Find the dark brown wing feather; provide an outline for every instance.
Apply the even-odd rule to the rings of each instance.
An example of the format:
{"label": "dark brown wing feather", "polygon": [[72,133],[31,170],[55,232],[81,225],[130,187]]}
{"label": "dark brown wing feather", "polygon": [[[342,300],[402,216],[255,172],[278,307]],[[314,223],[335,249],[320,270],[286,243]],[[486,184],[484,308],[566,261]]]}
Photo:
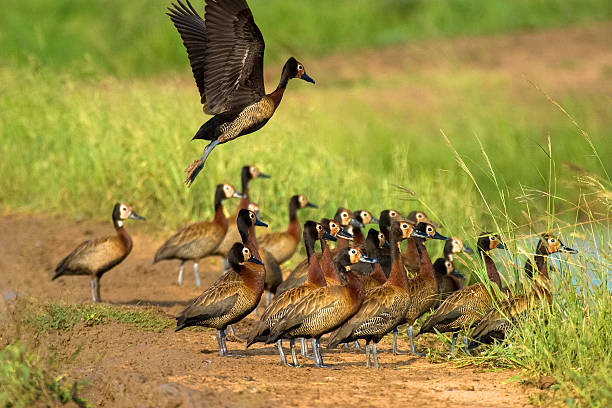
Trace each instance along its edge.
{"label": "dark brown wing feather", "polygon": [[203,67],[204,75],[206,79],[205,88],[207,107],[207,113],[216,114],[231,111],[237,111],[250,104],[259,100],[265,93],[263,74],[264,39],[254,20],[251,12],[245,0],[208,0],[205,9],[206,32],[205,63]]}
{"label": "dark brown wing feather", "polygon": [[205,70],[206,28],[204,20],[198,14],[188,0],[186,0],[186,5],[179,0],[177,4],[173,4],[173,8],[169,6],[167,15],[170,16],[171,20],[181,36],[184,45],[187,51],[193,75],[201,97],[201,103],[206,105],[205,82]]}

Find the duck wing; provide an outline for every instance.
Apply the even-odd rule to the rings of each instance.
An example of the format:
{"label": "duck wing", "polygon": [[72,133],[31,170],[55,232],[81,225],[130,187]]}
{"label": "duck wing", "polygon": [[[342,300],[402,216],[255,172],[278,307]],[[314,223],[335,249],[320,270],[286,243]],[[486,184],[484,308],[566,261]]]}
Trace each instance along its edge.
{"label": "duck wing", "polygon": [[258,100],[265,95],[263,75],[263,58],[265,45],[263,37],[245,0],[225,0],[221,1],[207,0],[205,10],[206,38],[203,71],[206,78],[205,86],[206,104],[205,109],[207,113],[216,114],[227,112],[236,112]]}
{"label": "duck wing", "polygon": [[59,263],[55,271],[56,273],[53,279],[60,276],[65,273],[83,271],[95,272],[108,264],[118,257],[119,242],[116,236],[105,237],[84,241]]}
{"label": "duck wing", "polygon": [[205,71],[206,27],[204,20],[198,14],[188,0],[186,0],[186,5],[179,0],[177,4],[172,4],[173,7],[169,7],[167,13],[180,35],[187,52],[193,75],[201,97],[201,103],[206,106],[205,79]]}

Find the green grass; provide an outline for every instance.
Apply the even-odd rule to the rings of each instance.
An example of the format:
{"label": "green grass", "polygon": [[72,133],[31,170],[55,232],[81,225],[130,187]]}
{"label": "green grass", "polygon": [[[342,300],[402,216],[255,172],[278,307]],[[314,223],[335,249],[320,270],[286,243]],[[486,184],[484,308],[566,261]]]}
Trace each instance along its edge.
{"label": "green grass", "polygon": [[174,321],[148,310],[137,309],[125,307],[120,307],[102,304],[98,305],[62,305],[53,303],[42,306],[41,310],[32,312],[27,316],[26,321],[34,326],[37,331],[62,330],[69,330],[79,323],[83,323],[87,326],[112,323],[120,323],[130,325],[148,331],[160,332],[163,330],[174,326]]}
{"label": "green grass", "polygon": [[[331,8],[328,0],[310,0],[306,2],[279,0],[250,0],[255,19],[266,39],[267,59],[276,62],[284,61],[291,53],[308,64],[309,58],[337,52],[431,38],[496,33],[605,20],[612,18],[612,4],[606,0],[397,0],[337,0]],[[164,12],[171,0],[82,2],[67,0],[48,1],[40,0],[10,0],[4,2],[7,12],[0,15],[0,64],[31,64],[36,67],[52,68],[56,72],[70,72],[85,76],[108,74],[123,76],[138,76],[174,71],[187,72],[186,57],[178,36]],[[199,12],[203,9],[201,0],[193,0]]]}
{"label": "green grass", "polygon": [[15,343],[6,346],[0,350],[0,401],[0,406],[7,408],[26,408],[34,406],[57,406],[72,402],[79,407],[92,407],[85,400],[78,395],[79,391],[87,384],[83,381],[72,382],[61,375],[56,375],[53,361],[44,361],[38,356],[29,351],[23,344]]}

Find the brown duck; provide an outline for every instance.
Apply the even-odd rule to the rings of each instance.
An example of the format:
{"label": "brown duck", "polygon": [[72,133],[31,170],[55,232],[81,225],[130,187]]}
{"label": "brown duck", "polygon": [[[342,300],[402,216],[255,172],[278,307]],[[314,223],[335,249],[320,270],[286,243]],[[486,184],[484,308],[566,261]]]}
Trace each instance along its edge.
{"label": "brown duck", "polygon": [[[405,250],[402,254],[402,261],[406,269],[409,273],[409,278],[419,273],[420,261],[419,252],[417,248],[416,241],[411,238],[407,240],[407,245]],[[410,212],[406,218],[407,221],[416,225],[421,222],[425,222],[436,227],[436,226],[429,218],[425,212],[416,210]]]}
{"label": "brown duck", "polygon": [[336,212],[334,216],[334,220],[339,223],[344,232],[352,236],[349,238],[339,237],[336,248],[336,250],[332,252],[335,257],[339,250],[345,247],[349,247],[350,242],[354,237],[352,232],[355,227],[359,228],[363,228],[364,224],[357,220],[353,212],[343,207],[339,207]]}
{"label": "brown duck", "polygon": [[365,210],[357,210],[352,213],[355,221],[353,225],[352,233],[353,237],[353,246],[360,246],[365,245],[366,237],[362,231],[363,226],[370,224],[378,224],[379,222],[378,218],[374,217],[369,211]]}
{"label": "brown duck", "polygon": [[472,255],[473,250],[465,245],[462,240],[453,236],[450,240],[446,241],[443,251],[443,258],[438,258],[434,263],[434,269],[436,272],[436,278],[438,285],[438,301],[435,307],[437,308],[441,302],[445,299],[452,293],[462,288],[462,282],[465,277],[455,269],[454,255],[464,252]]}
{"label": "brown duck", "polygon": [[[277,296],[290,289],[304,284],[310,264],[307,258],[295,267],[283,282],[277,287]],[[326,241],[321,242],[322,248],[322,252],[314,255],[319,263],[320,263],[325,275],[326,279],[329,283],[339,283],[340,280],[333,262],[333,254]],[[329,234],[336,238],[352,239],[352,235],[346,233],[334,219],[323,218],[320,223]]]}
{"label": "brown duck", "polygon": [[[413,335],[413,325],[416,320],[436,305],[438,297],[438,287],[434,269],[424,242],[430,239],[448,240],[448,238],[438,233],[433,225],[425,222],[420,222],[415,226],[415,230],[422,232],[427,238],[416,237],[412,236],[412,240],[416,241],[417,248],[419,252],[420,266],[417,276],[408,280],[407,289],[410,299],[407,306],[402,323],[407,323],[410,342],[411,353],[422,357],[425,354],[416,352]],[[397,350],[397,336],[398,330],[396,326],[393,335],[393,350],[394,354],[403,354]]]}
{"label": "brown duck", "polygon": [[[318,239],[324,245],[324,241],[329,240],[336,241],[335,237],[326,232],[322,225],[313,221],[307,221],[304,225],[303,236],[309,263],[307,278],[304,284],[290,289],[277,296],[271,304],[267,307],[260,320],[252,329],[247,341],[247,348],[256,342],[262,342],[266,341],[271,327],[275,325],[279,320],[283,318],[294,304],[308,293],[320,287],[326,286],[325,277],[315,253],[315,243]],[[282,340],[278,340],[277,344],[282,364],[288,365],[282,347]],[[294,338],[292,338],[290,343],[293,360],[293,366],[297,366],[297,358],[295,352]]]}
{"label": "brown duck", "polygon": [[[496,340],[503,340],[511,329],[526,315],[546,302],[550,305],[552,301],[548,271],[548,257],[554,253],[561,252],[576,254],[577,250],[567,247],[556,237],[550,234],[543,234],[540,238],[536,251],[535,262],[539,275],[536,279],[532,291],[505,299],[499,306],[490,309],[471,333],[473,340],[468,347],[472,348],[482,344],[488,344]],[[526,272],[533,278],[533,265],[529,259],[525,266]]]}
{"label": "brown duck", "polygon": [[[400,213],[396,210],[390,209],[386,209],[381,212],[379,218],[379,227],[384,236],[387,241],[389,240],[389,233],[390,227],[393,221],[398,221],[404,219]],[[392,263],[390,253],[390,247],[383,247],[379,252],[378,262],[381,266],[386,276],[388,277],[390,273]]]}
{"label": "brown duck", "polygon": [[295,338],[300,337],[312,339],[312,347],[314,354],[316,367],[325,367],[320,350],[320,338],[323,334],[328,333],[336,329],[353,316],[360,308],[365,292],[363,284],[357,275],[350,270],[352,264],[360,261],[371,262],[375,261],[364,256],[359,248],[347,248],[342,249],[335,259],[337,270],[347,280],[345,285],[329,285],[316,289],[300,299],[271,329],[266,343],[272,343],[283,338]]}
{"label": "brown duck", "polygon": [[112,218],[117,235],[85,241],[59,263],[55,270],[52,280],[64,275],[87,275],[91,277],[90,283],[94,302],[101,302],[100,289],[100,279],[102,275],[123,261],[132,250],[132,240],[124,226],[125,219],[145,220],[134,212],[129,205],[117,203],[113,207]]}
{"label": "brown duck", "polygon": [[[240,242],[240,235],[237,229],[236,219],[240,210],[245,209],[253,210],[256,208],[249,208],[250,203],[249,186],[251,180],[259,178],[270,178],[270,176],[261,172],[256,166],[243,166],[241,171],[242,197],[234,215],[228,218],[228,228],[226,233],[221,242],[211,254],[212,255],[217,255],[226,258],[229,251],[235,242]],[[224,271],[226,265],[224,261]]]}
{"label": "brown duck", "polygon": [[469,355],[467,347],[468,343],[466,333],[473,325],[478,323],[484,315],[495,304],[495,298],[502,299],[501,288],[501,279],[494,262],[489,253],[492,249],[505,249],[498,235],[483,232],[480,236],[477,243],[478,251],[484,259],[489,280],[496,286],[497,290],[491,285],[480,283],[466,287],[452,294],[442,302],[440,306],[423,324],[417,336],[424,333],[442,332],[453,332],[453,338],[450,352],[452,356],[459,331],[464,332],[463,341],[466,351]]}
{"label": "brown duck", "polygon": [[230,355],[227,350],[225,339],[227,326],[239,321],[248,315],[258,304],[263,290],[263,262],[258,258],[256,250],[252,252],[248,247],[241,243],[235,243],[227,256],[232,270],[241,277],[237,280],[219,280],[192,302],[177,318],[177,331],[189,326],[203,326],[217,329],[217,338],[220,356],[226,356]]}
{"label": "brown duck", "polygon": [[188,55],[194,78],[200,94],[204,112],[214,116],[201,126],[193,138],[212,141],[205,147],[202,157],[186,168],[187,177],[185,183],[190,185],[202,169],[207,158],[215,146],[256,131],[265,125],[272,116],[280,103],[289,80],[293,78],[298,78],[311,83],[316,82],[307,75],[304,66],[293,57],[289,58],[283,68],[278,86],[271,94],[265,94],[263,74],[264,39],[245,0],[228,0],[218,1],[206,0],[204,19],[202,19],[188,1],[184,5],[180,0],[167,12],[180,35]]}
{"label": "brown duck", "polygon": [[[373,264],[365,263],[357,263],[352,268],[353,271],[359,274],[364,283],[366,290],[372,289],[385,283],[387,278],[379,262]],[[365,253],[368,257],[376,259],[380,256],[381,249],[389,247],[389,243],[386,239],[383,233],[372,228],[369,231],[364,245]]]}
{"label": "brown duck", "polygon": [[178,284],[182,286],[183,280],[184,262],[190,260],[194,262],[194,273],[197,286],[200,286],[200,280],[198,268],[198,263],[200,259],[211,254],[222,241],[228,228],[228,221],[224,213],[223,206],[223,200],[234,197],[242,198],[242,195],[236,192],[233,186],[229,184],[218,184],[215,192],[214,203],[215,214],[213,220],[195,223],[187,226],[177,232],[166,241],[158,250],[155,255],[154,264],[160,261],[165,260],[177,259],[181,261],[179,269]]}
{"label": "brown duck", "polygon": [[340,344],[362,339],[366,339],[366,366],[370,367],[370,343],[372,343],[372,351],[375,369],[379,367],[377,348],[378,342],[388,333],[401,323],[410,302],[410,294],[408,290],[408,280],[402,264],[400,253],[400,244],[402,240],[414,235],[425,239],[429,238],[426,234],[414,229],[413,225],[405,221],[394,221],[391,226],[390,235],[391,256],[393,261],[390,276],[383,285],[374,288],[366,292],[364,300],[358,312],[338,329],[330,338],[328,348],[333,348]]}

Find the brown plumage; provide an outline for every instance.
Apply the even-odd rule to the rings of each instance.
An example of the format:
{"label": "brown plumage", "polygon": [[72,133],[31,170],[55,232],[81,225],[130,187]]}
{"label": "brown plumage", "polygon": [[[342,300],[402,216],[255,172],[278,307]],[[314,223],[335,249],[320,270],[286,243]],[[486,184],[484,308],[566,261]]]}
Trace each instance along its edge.
{"label": "brown plumage", "polygon": [[[551,304],[552,300],[548,271],[548,257],[557,252],[577,253],[579,251],[567,247],[556,237],[550,234],[543,234],[540,238],[536,251],[535,259],[539,274],[531,291],[505,299],[499,306],[490,309],[471,333],[473,340],[470,344],[470,348],[483,344],[491,343],[495,340],[503,340],[511,329],[530,312],[539,307],[544,303]],[[528,259],[525,266],[526,273],[533,277],[533,265]]]}
{"label": "brown plumage", "polygon": [[[301,263],[297,265],[282,283],[277,287],[277,295],[281,294],[287,290],[301,285],[305,282],[309,264],[308,259],[304,259]],[[322,252],[315,254],[316,259],[321,265],[328,283],[340,283],[333,261],[333,255],[331,250],[328,246],[325,240],[322,244]],[[339,224],[333,219],[329,219],[323,218],[320,223],[329,234],[335,237],[344,237],[350,240],[351,236],[343,232]]]}
{"label": "brown plumage", "polygon": [[[410,278],[419,272],[420,262],[419,252],[416,246],[416,242],[412,239],[408,239],[406,248],[402,255],[402,261],[406,269],[409,273]],[[421,222],[425,222],[435,226],[435,224],[430,221],[428,216],[422,211],[416,210],[410,212],[405,219],[415,225]]]}
{"label": "brown plumage", "polygon": [[272,255],[280,266],[294,255],[301,238],[301,229],[297,215],[297,210],[307,207],[311,207],[316,208],[317,206],[309,202],[305,196],[301,195],[294,195],[289,202],[289,223],[287,231],[269,233],[264,235],[259,238],[259,244],[261,248],[267,250]]}
{"label": "brown plumage", "polygon": [[[342,229],[346,232],[351,235],[351,238],[347,238],[339,237],[336,247],[336,249],[331,253],[335,256],[339,251],[341,249],[349,246],[351,240],[354,240],[354,228],[362,228],[364,227],[363,223],[357,220],[353,212],[343,207],[339,207],[336,212],[334,216],[334,220],[339,223]],[[354,241],[352,245],[357,245]]]}
{"label": "brown plumage", "polygon": [[[322,225],[313,221],[307,221],[304,226],[303,236],[309,263],[307,278],[304,284],[290,289],[277,296],[271,304],[267,307],[260,320],[252,329],[247,341],[247,347],[256,342],[262,342],[266,341],[271,327],[284,317],[293,305],[300,299],[310,292],[320,287],[327,286],[324,275],[315,253],[315,243],[317,239],[325,246],[324,240],[335,240],[335,238],[326,232]],[[282,348],[281,339],[278,343],[279,352],[282,364],[287,364]],[[293,365],[297,365],[294,344],[292,340],[291,345],[291,350],[293,357]]]}
{"label": "brown plumage", "polygon": [[228,228],[221,242],[211,254],[212,255],[217,255],[226,258],[229,251],[235,242],[240,242],[241,238],[237,228],[236,220],[240,210],[245,209],[253,209],[248,207],[251,204],[249,192],[249,185],[251,180],[259,178],[269,178],[270,176],[261,172],[256,166],[243,166],[241,170],[242,197],[234,214],[228,218]]}
{"label": "brown plumage", "polygon": [[[364,283],[366,290],[368,290],[381,285],[384,284],[387,278],[380,264],[377,262],[373,264],[363,263],[358,263],[352,267],[353,271],[359,274]],[[390,246],[383,233],[372,228],[369,231],[363,247],[367,256],[371,258],[378,259],[381,249]]]}
{"label": "brown plumage", "polygon": [[204,112],[214,116],[201,126],[194,138],[212,141],[204,150],[202,158],[195,161],[186,169],[187,175],[186,184],[190,185],[203,167],[208,156],[217,144],[225,143],[237,137],[254,132],[264,126],[273,115],[281,100],[289,80],[293,78],[299,78],[311,83],[315,82],[306,74],[304,66],[293,57],[289,58],[283,68],[280,81],[276,89],[270,94],[265,94],[263,74],[264,39],[245,0],[206,1],[204,20],[202,19],[188,1],[184,4],[180,1],[168,9],[168,14],[179,33],[188,54],[194,78],[200,94]]}
{"label": "brown plumage", "polygon": [[353,219],[355,220],[352,233],[353,237],[353,246],[360,246],[365,245],[366,240],[366,236],[363,234],[362,229],[365,225],[370,224],[378,224],[379,222],[378,218],[374,217],[369,211],[365,210],[357,210],[353,212]]}
{"label": "brown plumage", "polygon": [[222,202],[227,198],[236,197],[241,197],[241,194],[237,193],[232,185],[228,184],[219,184],[216,189],[214,201],[215,215],[213,220],[195,223],[187,226],[178,231],[172,236],[157,250],[154,260],[154,264],[160,261],[165,260],[177,259],[181,261],[179,271],[178,284],[182,286],[183,278],[184,262],[190,260],[194,262],[194,272],[196,280],[196,285],[200,287],[200,279],[198,269],[198,263],[200,259],[211,254],[222,241],[228,228],[228,221],[224,213]]}
{"label": "brown plumage", "polygon": [[356,274],[350,270],[350,265],[360,261],[371,261],[364,257],[359,248],[343,248],[337,256],[335,260],[338,271],[346,278],[346,285],[329,285],[316,289],[303,297],[288,311],[286,315],[271,328],[267,343],[275,342],[279,339],[300,337],[313,339],[313,351],[315,355],[315,366],[320,367],[325,367],[320,353],[320,338],[323,334],[333,331],[356,313],[360,308],[365,292],[363,284]]}
{"label": "brown plumage", "polygon": [[391,256],[393,261],[389,278],[385,283],[366,292],[363,302],[359,311],[339,328],[330,338],[328,347],[332,348],[341,343],[346,343],[361,339],[366,339],[366,366],[370,367],[370,342],[373,342],[374,367],[378,368],[377,344],[384,336],[392,330],[403,320],[406,309],[410,301],[410,295],[407,290],[408,280],[401,261],[400,250],[399,246],[402,240],[408,238],[414,233],[426,236],[418,231],[414,231],[413,225],[405,221],[394,221],[390,233]]}
{"label": "brown plumage", "polygon": [[434,308],[437,308],[441,303],[444,300],[451,294],[461,289],[464,276],[462,275],[456,270],[453,262],[444,258],[437,258],[433,265],[438,288],[438,295]]}
{"label": "brown plumage", "polygon": [[219,355],[223,356],[228,355],[225,340],[227,326],[239,321],[250,313],[258,305],[263,289],[263,264],[259,258],[256,249],[252,252],[248,244],[235,243],[228,255],[228,259],[233,271],[239,275],[240,279],[225,280],[220,279],[193,301],[177,318],[177,331],[190,326],[203,326],[217,329],[217,337],[219,349]]}
{"label": "brown plumage", "polygon": [[100,279],[104,273],[120,263],[125,259],[132,249],[132,240],[124,226],[124,221],[129,218],[140,220],[145,219],[133,212],[130,206],[118,202],[113,207],[112,218],[117,235],[85,241],[61,261],[56,268],[52,281],[63,275],[90,275],[93,302],[101,302],[100,289]]}
{"label": "brown plumage", "polygon": [[[466,331],[480,320],[487,311],[493,306],[498,293],[493,287],[489,287],[483,283],[479,283],[464,288],[452,294],[442,302],[440,306],[423,324],[417,336],[423,333],[444,332],[454,332],[451,354],[459,331],[464,331],[464,337],[463,341],[467,352],[467,342]],[[489,252],[495,248],[505,249],[498,235],[482,233],[478,241],[478,251],[484,257],[488,276],[490,281],[497,286],[497,289],[501,289],[501,279]],[[503,296],[500,291],[499,300]]]}
{"label": "brown plumage", "polygon": [[[392,221],[402,220],[403,218],[399,212],[390,208],[385,210],[381,211],[379,218],[379,226],[380,230],[384,235],[387,240],[389,240],[389,231]],[[391,268],[391,263],[390,248],[380,248],[378,262],[381,266],[386,276],[389,276]]]}

